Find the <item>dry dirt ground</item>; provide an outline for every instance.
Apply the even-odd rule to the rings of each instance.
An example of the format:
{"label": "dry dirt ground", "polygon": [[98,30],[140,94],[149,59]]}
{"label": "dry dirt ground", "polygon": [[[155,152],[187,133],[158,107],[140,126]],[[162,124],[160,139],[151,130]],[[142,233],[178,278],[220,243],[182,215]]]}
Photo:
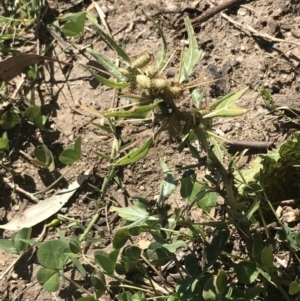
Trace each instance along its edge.
{"label": "dry dirt ground", "polygon": [[[295,110],[300,109],[299,87],[300,39],[300,4],[295,0],[288,1],[274,0],[245,1],[213,16],[201,24],[195,23],[195,30],[198,44],[205,54],[195,70],[195,77],[200,76],[205,80],[223,76],[224,80],[211,84],[204,85],[205,100],[208,104],[226,93],[248,86],[249,90],[239,101],[240,106],[248,109],[248,113],[244,116],[228,120],[219,120],[214,127],[217,134],[227,139],[254,141],[272,141],[277,146],[291,135],[294,129],[281,118],[268,114],[263,101],[256,91],[262,84],[271,91],[278,106],[287,106]],[[36,85],[37,100],[41,102],[43,114],[49,114],[51,133],[40,134],[32,128],[24,129],[17,147],[29,155],[36,146],[43,141],[52,151],[56,158],[64,147],[74,141],[78,136],[82,136],[82,158],[72,171],[55,189],[63,187],[87,169],[92,169],[92,175],[67,205],[67,215],[78,218],[87,224],[99,208],[97,204],[86,197],[97,200],[99,196],[87,183],[100,187],[107,170],[107,165],[92,152],[95,150],[110,153],[112,138],[93,126],[87,124],[91,119],[90,115],[78,109],[78,103],[100,110],[110,107],[112,100],[112,92],[93,80],[88,72],[77,64],[71,68],[63,69],[57,64],[49,64],[44,67],[41,78]],[[156,29],[142,14],[142,10],[156,20],[163,28],[169,48],[168,53],[169,57],[186,35],[177,33],[183,25],[183,17],[189,15],[192,20],[208,9],[225,1],[184,1],[168,0],[134,1],[122,0],[114,1],[96,0],[106,15],[106,21],[115,40],[125,46],[127,53],[133,56],[147,51],[156,55],[160,47],[161,41]],[[144,196],[151,200],[158,194],[159,183],[164,178],[157,158],[163,158],[170,168],[174,169],[178,165],[188,165],[198,162],[186,152],[179,154],[176,150],[176,142],[172,142],[167,135],[163,135],[145,159],[134,165],[125,168],[122,176],[126,191],[126,195],[113,184],[109,188],[108,197],[123,205],[128,196]],[[0,279],[0,300],[72,300],[81,294],[73,287],[65,283],[59,292],[52,294],[45,292],[36,282],[35,275],[38,267],[35,255],[31,254],[16,263],[13,268]],[[91,63],[91,58],[84,49],[89,46],[115,60],[117,55],[100,39],[97,31],[88,23],[84,36],[70,51],[63,51],[68,40],[63,37],[47,55],[57,56],[60,60],[71,60],[76,63],[84,64]],[[14,181],[29,192],[40,191],[49,185],[65,170],[63,165],[57,165],[57,170],[52,173],[39,170],[18,152],[12,156],[11,166],[20,174]],[[48,10],[41,21],[39,33],[41,48],[50,43],[53,39],[47,27],[60,13],[75,12],[87,9],[97,17],[96,9],[90,7],[91,1],[56,1],[50,0]],[[23,196],[1,183],[0,190],[0,222],[5,223],[32,204]],[[127,125],[121,130],[125,142],[142,140],[149,136],[150,128]],[[103,226],[103,231],[94,232],[94,236],[103,238],[103,243],[98,244],[96,248],[103,248],[110,243],[111,236],[105,225],[105,214],[97,224]],[[0,251],[0,276],[17,257]],[[240,166],[246,165],[255,157],[255,153],[244,153]],[[175,58],[169,67],[170,73],[178,71],[179,58]],[[20,40],[20,50],[24,52],[30,48]],[[178,193],[173,199],[174,206],[179,206],[180,201]],[[11,233],[1,230],[1,238],[10,237]],[[33,234],[36,238],[40,233],[42,227],[36,227]],[[56,230],[49,230],[48,237],[55,237]],[[67,236],[72,232],[62,225],[62,229]],[[194,214],[191,218],[200,222],[202,217]],[[203,169],[196,172],[203,175]],[[29,42],[33,44],[37,40],[33,39]],[[46,195],[52,195],[53,190]],[[112,227],[117,226],[118,221]]]}

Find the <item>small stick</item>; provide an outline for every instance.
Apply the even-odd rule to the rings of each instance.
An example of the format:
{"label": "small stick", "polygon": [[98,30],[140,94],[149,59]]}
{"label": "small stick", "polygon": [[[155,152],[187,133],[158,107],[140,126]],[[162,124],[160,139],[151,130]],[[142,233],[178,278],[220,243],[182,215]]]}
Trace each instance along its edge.
{"label": "small stick", "polygon": [[293,45],[300,46],[300,43],[292,42],[294,41],[289,41],[271,36],[265,33],[261,33],[259,32],[249,25],[245,26],[238,22],[233,19],[227,15],[223,13],[221,13],[221,16],[226,19],[235,26],[244,32],[249,35],[253,35],[254,36],[259,37],[268,41],[281,43],[285,43]]}
{"label": "small stick", "polygon": [[20,187],[16,184],[12,183],[11,180],[5,177],[4,176],[3,180],[6,184],[7,185],[11,188],[19,192],[20,193],[24,194],[24,195],[35,203],[39,203],[39,199],[35,197],[32,193],[26,191]]}
{"label": "small stick", "polygon": [[[230,7],[230,6],[238,4],[245,1],[246,0],[229,0],[217,6],[211,8],[206,11],[191,21],[194,27],[197,27],[202,23],[206,21],[215,15],[224,10]],[[184,27],[177,32],[178,35],[181,34],[187,30]]]}
{"label": "small stick", "polygon": [[232,146],[240,147],[244,148],[255,149],[268,149],[274,145],[274,142],[266,141],[253,141],[235,140],[227,140],[227,144],[228,143]]}

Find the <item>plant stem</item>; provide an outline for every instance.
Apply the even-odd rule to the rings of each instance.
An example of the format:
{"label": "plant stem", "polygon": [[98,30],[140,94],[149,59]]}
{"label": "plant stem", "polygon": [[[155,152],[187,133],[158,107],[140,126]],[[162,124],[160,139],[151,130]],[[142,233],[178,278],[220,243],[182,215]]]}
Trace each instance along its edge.
{"label": "plant stem", "polygon": [[54,186],[69,173],[74,167],[74,165],[72,165],[68,170],[64,172],[61,176],[54,181],[54,182],[44,189],[33,194],[33,195],[40,194],[47,192],[49,190]]}

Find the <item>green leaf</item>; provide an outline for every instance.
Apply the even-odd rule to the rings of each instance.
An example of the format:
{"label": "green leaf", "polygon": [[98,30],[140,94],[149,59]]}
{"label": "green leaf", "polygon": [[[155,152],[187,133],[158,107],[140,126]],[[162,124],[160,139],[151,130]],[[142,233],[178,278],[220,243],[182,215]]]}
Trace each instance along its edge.
{"label": "green leaf", "polygon": [[130,238],[130,234],[128,229],[126,228],[120,228],[115,232],[112,243],[113,244],[113,248],[117,249],[121,249],[126,243],[129,238]]}
{"label": "green leaf", "polygon": [[78,137],[75,141],[75,143],[68,146],[65,149],[61,154],[59,157],[59,159],[62,163],[67,164],[72,164],[78,161],[81,155],[81,137]]}
{"label": "green leaf", "polygon": [[300,291],[300,281],[298,280],[298,276],[296,276],[296,279],[294,281],[290,283],[289,288],[289,294],[292,295],[298,294]]}
{"label": "green leaf", "polygon": [[112,62],[110,60],[100,53],[97,52],[90,48],[87,48],[87,50],[97,61],[100,65],[101,65],[112,75],[119,81],[121,82],[125,82],[126,80],[126,79],[119,70],[119,67],[118,67]]}
{"label": "green leaf", "polygon": [[219,141],[214,138],[215,137],[210,137],[210,139],[209,139],[211,143],[214,147],[213,146],[213,151],[220,162],[223,164],[223,154],[221,150],[221,147]]}
{"label": "green leaf", "polygon": [[132,164],[140,160],[145,157],[148,153],[153,142],[153,138],[151,137],[138,149],[129,153],[115,162],[115,166],[121,166],[125,165]]}
{"label": "green leaf", "polygon": [[188,254],[184,259],[184,265],[187,272],[190,276],[194,278],[197,277],[198,273],[199,273],[198,260],[194,254]]}
{"label": "green leaf", "polygon": [[227,95],[221,99],[212,104],[211,109],[212,107],[213,111],[203,116],[203,118],[224,117],[231,117],[241,115],[247,112],[247,110],[238,108],[235,103],[242,95],[248,88],[247,86],[246,88],[244,88],[238,92],[231,93]]}
{"label": "green leaf", "polygon": [[264,290],[264,288],[263,287],[259,287],[255,286],[257,287],[248,287],[245,293],[245,298],[246,296],[247,300],[255,300],[257,296],[258,297]]}
{"label": "green leaf", "polygon": [[207,262],[208,260],[207,267],[208,267],[214,263],[219,255],[224,249],[227,241],[229,237],[229,234],[228,229],[217,229],[215,232],[214,236],[210,245],[205,249],[206,254]]}
{"label": "green leaf", "polygon": [[196,179],[196,174],[194,173],[188,176],[184,176],[180,179],[181,185],[180,190],[180,194],[183,199],[189,199],[192,193]]}
{"label": "green leaf", "polygon": [[129,246],[125,248],[124,251],[127,259],[131,261],[137,263],[140,258],[142,252],[141,249],[136,246]]}
{"label": "green leaf", "polygon": [[1,138],[0,136],[0,150],[9,150],[9,140],[6,138]]}
{"label": "green leaf", "polygon": [[27,108],[23,114],[24,117],[28,119],[27,120],[34,124],[39,128],[43,130],[46,128],[44,126],[47,120],[47,117],[40,114],[40,107],[36,106],[32,106],[28,108]]}
{"label": "green leaf", "polygon": [[188,50],[183,52],[182,61],[182,66],[180,72],[180,78],[179,82],[181,83],[184,81],[188,81],[189,77],[192,73],[195,66],[201,57],[203,52],[199,50],[198,47],[197,41],[195,37],[193,28],[190,20],[187,16],[184,20],[185,25],[187,29],[188,36],[189,46]]}
{"label": "green leaf", "polygon": [[207,301],[219,301],[214,284],[214,277],[210,277],[205,284],[202,294],[204,300]]}
{"label": "green leaf", "polygon": [[129,57],[125,51],[108,35],[103,31],[101,33],[104,38],[105,38],[107,42],[117,53],[122,59],[129,63],[131,63],[131,61]]}
{"label": "green leaf", "polygon": [[243,261],[234,266],[234,268],[235,272],[239,281],[245,284],[249,284],[254,282],[257,278],[259,274],[255,264],[251,262],[245,261]]}
{"label": "green leaf", "polygon": [[163,244],[162,247],[166,248],[169,252],[174,253],[175,253],[175,251],[179,248],[183,248],[185,251],[188,247],[187,243],[181,240],[179,240],[173,243],[167,244]]}
{"label": "green leaf", "polygon": [[112,276],[114,273],[115,267],[117,262],[110,258],[109,254],[106,253],[106,252],[99,250],[98,250],[94,252],[94,255],[96,263],[109,275]]}
{"label": "green leaf", "polygon": [[158,266],[162,266],[168,263],[172,258],[172,253],[169,252],[166,248],[162,247],[162,245],[156,242],[150,244],[147,250],[147,254],[151,263],[152,264]]}
{"label": "green leaf", "polygon": [[217,293],[220,297],[223,296],[227,288],[227,276],[226,272],[222,269],[220,269],[217,275],[217,276],[214,277],[214,285]]}
{"label": "green leaf", "polygon": [[102,76],[92,71],[88,66],[82,65],[80,65],[89,71],[96,80],[106,86],[117,90],[125,88],[130,85],[128,84],[130,83],[122,82],[117,82],[109,80]]}
{"label": "green leaf", "polygon": [[11,129],[13,128],[20,123],[20,119],[18,115],[15,112],[11,111],[7,111],[1,116],[0,125],[3,129]]}
{"label": "green leaf", "polygon": [[174,179],[171,173],[167,173],[166,177],[165,178],[160,185],[160,190],[159,201],[164,201],[169,198],[172,193],[176,188],[178,184],[178,181]]}
{"label": "green leaf", "polygon": [[51,172],[55,169],[54,158],[52,153],[48,148],[47,146],[43,144],[35,148],[34,153],[34,157],[35,157],[32,161],[32,162],[41,167],[49,169],[50,173]]}
{"label": "green leaf", "polygon": [[107,117],[128,118],[137,118],[141,119],[146,118],[149,113],[150,112],[158,106],[161,101],[160,101],[155,102],[155,103],[143,106],[140,106],[136,108],[133,109],[135,110],[127,110],[123,111],[117,110],[119,111],[113,111],[107,112],[104,114],[106,118]]}
{"label": "green leaf", "polygon": [[97,291],[97,298],[99,298],[105,293],[106,289],[106,282],[104,274],[102,272],[96,271],[98,272],[94,272],[91,276],[91,280],[92,284],[95,288]]}
{"label": "green leaf", "polygon": [[50,292],[54,292],[58,290],[59,288],[60,283],[59,280],[59,273],[55,270],[48,268],[44,268],[43,266],[37,273],[36,277],[39,283],[46,291]]}
{"label": "green leaf", "polygon": [[64,251],[67,246],[66,244],[59,240],[50,240],[52,241],[47,241],[42,244],[39,248],[37,254],[37,258],[39,263],[45,267],[51,268],[54,269],[62,269],[63,267],[63,263],[66,257],[64,253]]}
{"label": "green leaf", "polygon": [[29,244],[21,240],[24,240],[22,239],[29,240],[30,240],[31,235],[32,231],[32,228],[23,228],[14,236],[13,237],[13,243],[16,248],[18,251],[19,252],[25,251],[27,248]]}
{"label": "green leaf", "polygon": [[147,300],[144,293],[145,292],[139,291],[132,296],[132,301],[145,301]]}
{"label": "green leaf", "polygon": [[59,160],[64,164],[72,164],[78,161],[79,157],[78,154],[75,150],[67,149],[63,151],[59,157]]}
{"label": "green leaf", "polygon": [[[213,208],[216,206],[217,202],[217,198],[218,196],[216,192],[206,192],[204,196],[198,201],[197,200],[197,204],[203,211],[208,212]],[[202,190],[203,192],[203,189]]]}
{"label": "green leaf", "polygon": [[161,167],[164,173],[170,173],[170,169],[169,168],[162,158],[160,158],[159,161]]}
{"label": "green leaf", "polygon": [[271,245],[264,247],[261,253],[261,263],[266,271],[270,271],[274,266],[273,261],[273,249],[272,245]]}
{"label": "green leaf", "polygon": [[13,254],[17,254],[19,253],[14,244],[12,240],[4,239],[0,239],[0,248],[2,248],[5,252]]}
{"label": "green leaf", "polygon": [[165,66],[166,62],[167,47],[167,43],[162,29],[159,25],[159,24],[155,22],[155,21],[152,17],[148,16],[143,10],[143,14],[147,17],[147,19],[153,22],[159,32],[160,35],[162,40],[162,45],[161,49],[158,54],[157,59],[157,69],[158,71],[162,69]]}
{"label": "green leaf", "polygon": [[78,259],[79,258],[77,258],[73,256],[68,256],[69,258],[72,262],[76,268],[80,273],[83,277],[86,277],[87,273],[84,267]]}
{"label": "green leaf", "polygon": [[98,300],[92,297],[83,297],[75,300],[78,301],[96,301]]}
{"label": "green leaf", "polygon": [[70,20],[66,23],[62,29],[62,31],[65,35],[73,37],[78,36],[83,34],[86,15],[86,13],[84,12],[79,12],[81,13],[77,13],[70,15],[69,14],[68,20]]}
{"label": "green leaf", "polygon": [[81,251],[81,245],[80,241],[78,237],[73,235],[71,238],[70,242],[69,243],[69,247],[71,252],[75,254],[79,254]]}
{"label": "green leaf", "polygon": [[113,206],[110,211],[115,212],[117,212],[121,218],[127,221],[131,221],[144,220],[144,221],[148,220],[150,216],[148,212],[143,208],[141,208],[134,206],[130,206],[123,208],[115,207]]}
{"label": "green leaf", "polygon": [[117,295],[118,300],[121,301],[132,301],[132,293],[128,291],[126,291],[122,293]]}

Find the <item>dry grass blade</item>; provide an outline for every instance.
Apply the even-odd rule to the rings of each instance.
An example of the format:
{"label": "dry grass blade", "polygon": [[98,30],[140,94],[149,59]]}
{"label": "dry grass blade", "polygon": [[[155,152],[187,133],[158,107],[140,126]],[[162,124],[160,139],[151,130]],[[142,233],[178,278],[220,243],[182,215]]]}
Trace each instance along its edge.
{"label": "dry grass blade", "polygon": [[0,82],[8,82],[20,74],[23,70],[25,68],[31,65],[36,64],[43,63],[46,61],[58,62],[63,64],[66,65],[73,65],[70,63],[61,61],[54,59],[50,57],[42,56],[35,54],[21,54],[23,55],[19,55],[11,57],[1,62],[0,63]]}

